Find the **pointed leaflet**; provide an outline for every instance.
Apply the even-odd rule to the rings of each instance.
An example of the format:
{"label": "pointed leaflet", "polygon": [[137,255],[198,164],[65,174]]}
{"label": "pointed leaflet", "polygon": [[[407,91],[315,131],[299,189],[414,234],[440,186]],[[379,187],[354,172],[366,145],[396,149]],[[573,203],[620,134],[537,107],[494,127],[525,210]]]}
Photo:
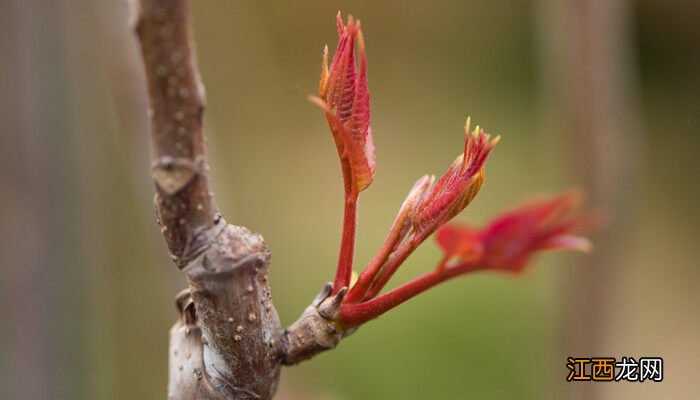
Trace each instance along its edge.
{"label": "pointed leaflet", "polygon": [[569,192],[558,196],[529,204],[499,216],[482,229],[475,229],[467,226],[455,224],[441,228],[437,235],[437,243],[447,257],[457,262],[473,264],[476,269],[494,269],[518,272],[525,268],[530,258],[536,251],[554,249],[567,249],[583,251],[590,251],[591,243],[587,239],[573,234],[578,231],[590,229],[596,224],[591,214],[581,214],[578,209],[579,197],[576,192]]}
{"label": "pointed leaflet", "polygon": [[[368,187],[372,182],[375,171],[374,145],[370,125],[370,111],[365,48],[359,22],[349,18],[347,26],[343,25],[338,13],[339,42],[329,69],[328,64],[328,52],[325,48],[319,91],[320,98],[312,98],[325,112],[344,170],[349,172],[345,176],[346,189],[358,193]],[[359,67],[355,63],[355,46],[357,42]]]}
{"label": "pointed leaflet", "polygon": [[379,316],[436,285],[449,279],[478,270],[486,269],[519,272],[526,267],[531,255],[540,250],[554,248],[587,250],[591,244],[584,238],[572,235],[572,232],[590,229],[600,222],[591,220],[591,214],[582,214],[578,211],[576,197],[570,193],[545,201],[535,203],[505,214],[492,222],[483,229],[476,229],[462,225],[452,225],[443,227],[437,232],[436,239],[445,256],[437,268],[394,289],[380,295],[370,289],[370,293],[363,302],[345,304],[341,307],[339,321],[346,326],[358,326]]}
{"label": "pointed leaflet", "polygon": [[488,156],[499,140],[499,136],[492,140],[490,136],[477,126],[475,130],[470,134],[470,120],[468,119],[465,128],[465,145],[463,154],[457,157],[448,170],[440,179],[426,197],[418,206],[416,219],[414,223],[414,230],[422,235],[428,235],[458,214],[472,201],[482,186],[484,179],[484,165]]}

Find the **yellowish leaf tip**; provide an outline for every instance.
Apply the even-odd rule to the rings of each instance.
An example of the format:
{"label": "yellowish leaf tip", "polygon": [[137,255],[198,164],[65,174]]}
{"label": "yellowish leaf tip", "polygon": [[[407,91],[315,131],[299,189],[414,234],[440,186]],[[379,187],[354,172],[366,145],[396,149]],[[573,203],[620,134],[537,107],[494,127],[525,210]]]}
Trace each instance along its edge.
{"label": "yellowish leaf tip", "polygon": [[[359,30],[357,35],[358,49],[359,54],[363,54],[364,56],[365,50],[365,45],[363,35],[361,30]],[[358,19],[358,23],[359,25],[359,21]]]}
{"label": "yellowish leaf tip", "polygon": [[326,94],[328,83],[328,57],[329,59],[328,50],[328,45],[324,46],[322,64],[322,68],[318,91],[320,96],[323,98]]}
{"label": "yellowish leaf tip", "polygon": [[321,108],[323,110],[327,112],[331,111],[330,110],[328,104],[323,99],[316,96],[315,96],[309,95],[311,96],[307,96],[307,100]]}

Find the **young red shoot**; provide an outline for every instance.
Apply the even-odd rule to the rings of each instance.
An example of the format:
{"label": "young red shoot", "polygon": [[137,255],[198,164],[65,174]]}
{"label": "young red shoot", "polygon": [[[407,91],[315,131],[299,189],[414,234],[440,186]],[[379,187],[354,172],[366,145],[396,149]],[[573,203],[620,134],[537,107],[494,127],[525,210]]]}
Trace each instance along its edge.
{"label": "young red shoot", "polygon": [[589,240],[573,233],[589,230],[595,223],[592,214],[581,214],[578,207],[581,201],[578,192],[571,191],[549,199],[540,200],[503,214],[481,229],[475,229],[463,224],[447,226],[438,231],[437,242],[445,255],[448,265],[468,264],[473,269],[485,269],[518,272],[522,271],[528,263],[531,256],[540,250],[561,249],[569,249],[588,252],[593,248]]}
{"label": "young red shoot", "polygon": [[[481,229],[460,225],[444,226],[468,206],[481,189],[485,178],[485,163],[500,137],[493,138],[477,126],[473,131],[468,118],[464,133],[464,149],[436,183],[434,176],[423,176],[415,183],[401,207],[385,240],[355,282],[351,282],[359,194],[371,184],[375,171],[374,147],[369,123],[370,113],[365,47],[359,22],[349,17],[346,25],[337,14],[339,41],[330,66],[327,46],[324,50],[319,96],[310,98],[324,110],[340,158],[344,181],[345,203],[343,230],[336,276],[332,286],[318,305],[318,313],[335,327],[353,328],[379,316],[416,295],[447,279],[478,270],[522,271],[528,264],[532,255],[542,250],[561,249],[589,250],[591,246],[587,239],[575,235],[591,219],[578,211],[578,195],[570,193],[533,203],[502,215]],[[384,294],[380,294],[392,276],[417,247],[436,231],[438,244],[445,255],[434,270]]]}
{"label": "young red shoot", "polygon": [[[333,287],[333,295],[341,289],[350,285],[357,220],[357,204],[359,193],[369,187],[375,174],[375,164],[374,147],[371,130],[369,125],[370,117],[369,95],[367,83],[367,68],[364,42],[360,28],[360,21],[354,21],[352,17],[348,17],[348,24],[344,25],[339,11],[337,18],[339,41],[330,67],[328,67],[328,47],[324,49],[321,78],[319,86],[319,96],[310,99],[324,110],[339,156],[343,173],[345,194],[343,227],[339,260]],[[355,61],[355,47],[357,43],[357,48],[358,66]]]}
{"label": "young red shoot", "polygon": [[[430,187],[434,178],[426,185],[426,177],[422,178],[420,195],[409,195],[409,199],[415,198],[411,205],[410,219],[402,228],[403,236],[391,243],[393,250],[390,254],[380,252],[362,273],[357,283],[350,291],[347,297],[347,302],[360,301],[377,295],[408,256],[433,232],[461,212],[474,198],[482,186],[485,175],[485,160],[499,140],[499,136],[492,140],[490,136],[478,127],[470,132],[470,118],[465,125],[464,150],[454,161],[450,167],[434,186]],[[383,249],[389,246],[383,245]],[[390,236],[388,240],[394,239]]]}
{"label": "young red shoot", "polygon": [[593,225],[591,214],[582,214],[578,206],[580,198],[574,193],[566,193],[556,197],[532,203],[502,215],[480,229],[456,224],[438,229],[437,242],[444,255],[436,269],[393,290],[374,298],[355,304],[344,303],[341,307],[339,319],[345,326],[358,326],[384,313],[441,282],[459,275],[480,270],[493,270],[513,272],[521,272],[529,263],[531,257],[542,250],[567,249],[588,252],[592,248],[591,242],[575,233],[590,229]]}

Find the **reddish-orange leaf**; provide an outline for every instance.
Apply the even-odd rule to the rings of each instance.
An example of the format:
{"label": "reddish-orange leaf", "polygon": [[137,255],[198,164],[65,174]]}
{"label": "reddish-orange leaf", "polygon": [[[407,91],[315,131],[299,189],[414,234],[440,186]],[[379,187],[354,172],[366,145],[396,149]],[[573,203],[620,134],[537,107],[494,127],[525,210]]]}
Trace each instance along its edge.
{"label": "reddish-orange leaf", "polygon": [[591,226],[592,214],[582,214],[579,209],[579,195],[575,192],[568,192],[549,199],[537,201],[501,215],[482,229],[475,229],[467,226],[455,224],[441,228],[437,235],[437,243],[451,263],[465,263],[474,265],[474,269],[494,269],[518,272],[524,268],[532,255],[540,250],[561,249],[569,249],[587,252],[592,246],[589,240],[575,234]]}
{"label": "reddish-orange leaf", "polygon": [[447,171],[438,181],[429,193],[418,206],[414,228],[416,232],[423,235],[430,234],[462,211],[474,198],[482,186],[485,174],[484,167],[486,159],[499,140],[499,136],[492,140],[490,136],[478,127],[470,133],[470,120],[468,119],[465,128],[465,145],[463,154],[457,157]]}
{"label": "reddish-orange leaf", "polygon": [[[312,98],[325,112],[343,167],[346,189],[358,193],[371,185],[375,172],[375,162],[374,147],[370,124],[370,110],[366,58],[363,36],[360,29],[360,22],[349,17],[347,25],[344,25],[338,12],[338,22],[339,42],[329,68],[328,65],[328,49],[324,48],[324,55],[321,78],[319,86],[319,98]],[[357,45],[357,64],[355,58],[355,49]]]}

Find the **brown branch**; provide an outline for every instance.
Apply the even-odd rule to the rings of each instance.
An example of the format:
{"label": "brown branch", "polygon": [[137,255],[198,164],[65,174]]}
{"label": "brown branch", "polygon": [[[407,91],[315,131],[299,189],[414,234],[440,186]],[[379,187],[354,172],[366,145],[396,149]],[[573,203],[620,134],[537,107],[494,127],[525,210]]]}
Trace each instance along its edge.
{"label": "brown branch", "polygon": [[192,52],[189,24],[189,8],[186,0],[171,1],[141,0],[135,26],[141,45],[149,91],[152,137],[152,176],[156,183],[156,203],[160,226],[176,265],[181,267],[198,254],[211,242],[212,236],[217,234],[217,209],[207,181],[207,167],[205,159],[202,121],[204,106],[204,93]]}
{"label": "brown branch", "polygon": [[[281,365],[293,365],[334,347],[357,328],[342,325],[354,323],[340,318],[340,306],[347,292],[345,282],[333,288],[329,283],[296,322],[282,332],[266,278],[271,255],[261,236],[244,228],[227,224],[219,214],[208,182],[202,122],[204,107],[204,95],[193,52],[188,0],[138,0],[133,26],[141,45],[149,92],[152,130],[152,176],[156,184],[155,204],[159,223],[174,262],[186,275],[190,287],[176,298],[181,319],[171,329],[169,399],[269,399],[274,395],[279,379]],[[440,274],[434,272],[374,300],[393,299],[389,306],[375,309],[374,314],[363,314],[362,321],[379,314],[443,279]],[[480,158],[482,165],[489,150]]]}
{"label": "brown branch", "polygon": [[282,360],[285,365],[293,365],[312,358],[322,352],[335,348],[343,338],[353,333],[357,328],[346,329],[336,323],[341,303],[347,292],[347,288],[343,288],[335,295],[331,295],[333,285],[329,281],[297,320],[282,333],[283,347],[285,351]]}
{"label": "brown branch", "polygon": [[171,330],[169,399],[211,398],[230,399],[269,399],[274,394],[278,381],[282,355],[280,322],[270,299],[267,272],[270,256],[261,236],[243,228],[227,224],[218,213],[208,181],[202,122],[204,106],[204,95],[193,52],[189,4],[187,0],[141,0],[135,5],[134,28],[141,46],[149,91],[152,138],[152,176],[156,184],[155,202],[158,219],[173,261],[187,276],[190,289],[177,298],[182,317]]}
{"label": "brown branch", "polygon": [[227,224],[219,214],[208,181],[202,121],[205,102],[192,44],[189,4],[187,0],[137,0],[134,9],[134,28],[141,46],[149,91],[152,147],[152,176],[156,184],[155,206],[159,224],[174,262],[186,275],[190,287],[178,296],[177,303],[181,318],[170,331],[169,399],[270,399],[276,391],[281,364],[292,365],[336,346],[342,338],[352,332],[334,324],[345,289],[331,297],[329,285],[289,328],[282,331],[277,313],[272,303],[267,278],[270,253],[261,236],[244,228]]}

